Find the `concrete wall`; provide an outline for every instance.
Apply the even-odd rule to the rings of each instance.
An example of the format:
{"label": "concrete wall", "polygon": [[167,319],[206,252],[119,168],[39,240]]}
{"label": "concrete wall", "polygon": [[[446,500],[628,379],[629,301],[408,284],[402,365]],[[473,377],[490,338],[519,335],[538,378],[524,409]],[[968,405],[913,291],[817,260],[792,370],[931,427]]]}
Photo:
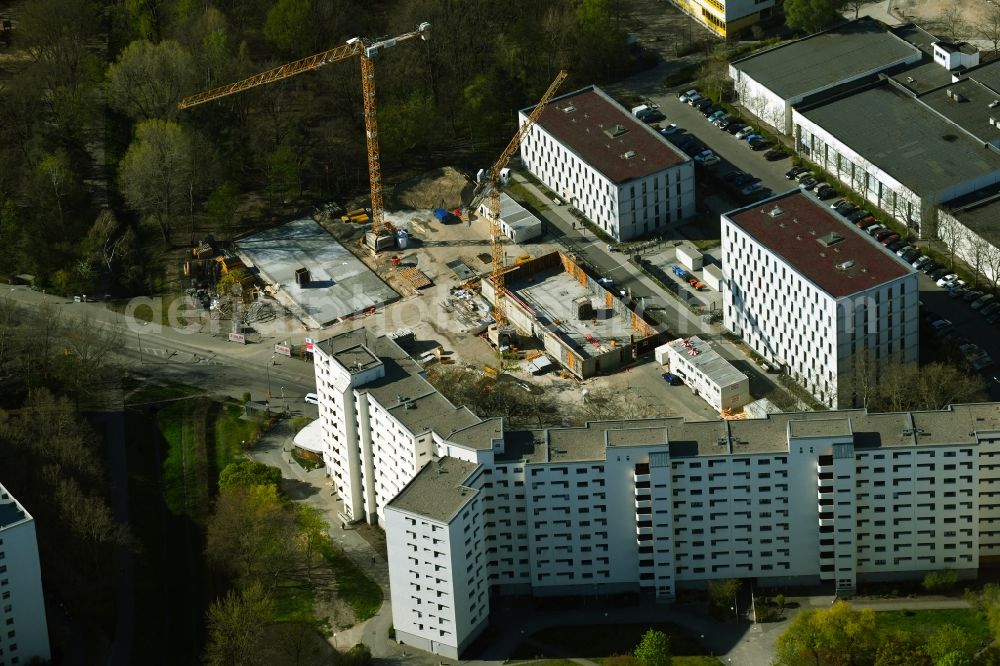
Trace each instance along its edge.
{"label": "concrete wall", "polygon": [[[4,648],[4,654],[19,657],[22,664],[26,664],[34,658],[46,661],[51,657],[34,521],[31,519],[0,531],[0,554],[4,555],[0,562],[0,607],[10,606],[10,612],[0,612],[0,618],[6,618],[0,636],[0,648]],[[14,642],[18,647],[16,654],[9,653],[9,647]],[[17,632],[14,638],[7,638],[7,632]],[[6,492],[0,485],[0,498]],[[0,663],[4,663],[5,657],[0,657]]]}

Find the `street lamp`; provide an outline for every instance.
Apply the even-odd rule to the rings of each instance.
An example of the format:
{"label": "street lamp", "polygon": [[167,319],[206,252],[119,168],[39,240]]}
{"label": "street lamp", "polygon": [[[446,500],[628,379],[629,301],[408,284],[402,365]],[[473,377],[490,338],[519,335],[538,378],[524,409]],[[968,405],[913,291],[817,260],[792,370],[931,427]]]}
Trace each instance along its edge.
{"label": "street lamp", "polygon": [[272,396],[270,381],[269,372],[270,366],[274,363],[275,354],[272,354],[270,361],[266,365],[267,386],[268,394],[269,400]]}

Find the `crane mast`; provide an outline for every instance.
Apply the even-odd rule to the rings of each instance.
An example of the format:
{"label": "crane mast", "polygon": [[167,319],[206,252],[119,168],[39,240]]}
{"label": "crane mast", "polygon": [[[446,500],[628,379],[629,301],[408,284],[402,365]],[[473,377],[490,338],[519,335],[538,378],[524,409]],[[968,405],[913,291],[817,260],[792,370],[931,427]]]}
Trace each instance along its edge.
{"label": "crane mast", "polygon": [[178,105],[181,110],[244,91],[251,88],[280,81],[302,73],[315,70],[327,64],[359,55],[360,61],[364,119],[368,162],[372,217],[372,231],[376,243],[386,223],[384,216],[375,88],[375,73],[374,60],[380,52],[401,42],[418,37],[424,41],[429,40],[431,25],[426,22],[419,24],[416,30],[393,37],[376,40],[353,38],[335,48],[260,72],[240,81],[221,86],[184,98]]}
{"label": "crane mast", "polygon": [[514,153],[518,151],[522,140],[533,126],[568,75],[567,70],[561,70],[528,116],[525,122],[521,124],[498,159],[490,169],[487,177],[474,193],[469,209],[474,210],[483,199],[487,198],[488,213],[492,261],[491,281],[495,292],[494,317],[497,325],[503,324],[506,320],[501,304],[505,287],[505,258],[500,220],[501,206],[500,175]]}

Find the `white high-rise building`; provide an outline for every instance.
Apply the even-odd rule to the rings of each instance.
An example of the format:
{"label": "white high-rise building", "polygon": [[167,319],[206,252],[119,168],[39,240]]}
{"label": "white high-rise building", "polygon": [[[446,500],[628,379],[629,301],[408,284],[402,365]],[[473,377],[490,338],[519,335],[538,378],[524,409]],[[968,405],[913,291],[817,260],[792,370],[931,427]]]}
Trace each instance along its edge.
{"label": "white high-rise building", "polygon": [[[695,174],[693,161],[650,126],[640,121],[594,85],[553,99],[521,142],[521,159],[526,169],[616,240],[626,240],[675,226],[695,213]],[[519,124],[524,124],[533,107],[519,111]]]}
{"label": "white high-rise building", "polygon": [[980,562],[1000,555],[1000,404],[960,405],[942,411],[878,414],[857,410],[778,414],[758,420],[686,422],[678,418],[592,422],[583,427],[516,430],[451,405],[426,382],[418,365],[393,340],[358,329],[318,343],[316,365],[326,464],[347,507],[348,518],[382,522],[387,534],[393,618],[397,641],[443,655],[457,658],[489,623],[489,599],[496,594],[587,595],[633,592],[651,600],[671,601],[679,589],[702,587],[713,579],[742,578],[764,586],[826,585],[831,592],[853,593],[859,582],[921,577],[927,570],[954,569],[963,577],[974,577]]}
{"label": "white high-rise building", "polygon": [[49,660],[50,650],[34,519],[0,484],[0,666],[12,666],[29,663],[33,659]]}
{"label": "white high-rise building", "polygon": [[[919,292],[916,272],[878,242],[846,221],[811,195],[795,190],[722,215],[724,326],[745,341],[756,352],[797,380],[818,400],[833,408],[858,404],[858,395],[865,382],[877,381],[879,367],[890,363],[914,363],[918,356]],[[869,379],[854,376],[860,368]]]}

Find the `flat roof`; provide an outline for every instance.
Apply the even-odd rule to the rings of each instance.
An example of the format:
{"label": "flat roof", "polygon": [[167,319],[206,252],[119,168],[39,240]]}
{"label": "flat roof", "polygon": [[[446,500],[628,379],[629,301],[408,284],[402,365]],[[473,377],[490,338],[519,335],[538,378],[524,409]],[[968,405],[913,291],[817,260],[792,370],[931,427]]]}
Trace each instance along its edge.
{"label": "flat roof", "polygon": [[1000,96],[1000,60],[994,60],[969,69],[964,72],[964,76],[976,81],[989,88]]}
{"label": "flat roof", "polygon": [[[663,345],[682,355],[687,363],[694,366],[720,388],[724,388],[749,379],[746,375],[738,370],[712,348],[711,344],[697,336],[692,336],[688,338],[678,338]],[[696,351],[695,355],[690,354],[691,350]]]}
{"label": "flat roof", "polygon": [[732,63],[735,68],[786,100],[829,87],[874,71],[885,69],[906,59],[918,56],[921,52],[918,48],[889,32],[879,23],[866,17],[748,56]]}
{"label": "flat roof", "polygon": [[[507,291],[514,296],[513,300],[529,306],[535,319],[584,358],[602,354],[612,349],[610,340],[615,339],[617,344],[627,344],[635,331],[630,322],[612,309],[606,307],[604,302],[560,266],[534,273],[529,280],[517,279],[517,272],[509,273],[506,284]],[[577,319],[574,300],[588,298],[593,305],[594,317],[584,320]]]}
{"label": "flat roof", "polygon": [[813,196],[796,189],[724,215],[820,289],[835,298],[845,297],[915,272],[892,253],[887,252],[873,239],[842,218]]}
{"label": "flat roof", "polygon": [[3,485],[0,485],[0,530],[2,530],[27,521],[32,520],[32,518],[20,503],[7,490]]}
{"label": "flat roof", "polygon": [[1000,172],[1000,152],[987,148],[954,124],[888,80],[845,96],[798,109],[799,113],[826,130],[844,144],[921,197],[944,191],[995,172]]}
{"label": "flat roof", "polygon": [[[348,316],[399,299],[398,294],[314,220],[303,218],[246,236],[236,241],[236,246],[243,260],[256,267],[265,281],[278,286],[316,327],[321,327]],[[310,272],[311,284],[303,287],[295,283],[295,270],[306,267]]]}
{"label": "flat roof", "polygon": [[[615,184],[647,176],[689,161],[689,157],[678,150],[656,131],[635,117],[595,86],[590,86],[553,99],[541,114],[537,124],[575,154]],[[520,112],[526,116],[533,107],[528,107]]]}
{"label": "flat roof", "polygon": [[538,226],[542,223],[537,217],[527,210],[520,204],[505,193],[501,193],[501,212],[500,216],[503,221],[512,228],[516,230],[529,230]]}
{"label": "flat roof", "polygon": [[1000,246],[1000,184],[996,184],[952,200],[941,206],[945,210],[962,224],[984,239],[996,246]]}
{"label": "flat roof", "polygon": [[477,463],[468,462],[454,457],[444,457],[433,460],[423,467],[409,483],[389,502],[388,507],[422,516],[432,520],[446,523],[451,521],[465,506],[475,498],[479,491],[464,485],[468,478],[478,467]]}
{"label": "flat roof", "polygon": [[[918,97],[920,101],[946,118],[975,136],[984,143],[1000,144],[1000,129],[990,124],[990,118],[1000,118],[1000,95],[984,85],[972,79],[964,79],[956,83],[953,83],[925,92]],[[954,95],[960,95],[960,102],[954,99]],[[953,96],[949,97],[949,91]]]}

